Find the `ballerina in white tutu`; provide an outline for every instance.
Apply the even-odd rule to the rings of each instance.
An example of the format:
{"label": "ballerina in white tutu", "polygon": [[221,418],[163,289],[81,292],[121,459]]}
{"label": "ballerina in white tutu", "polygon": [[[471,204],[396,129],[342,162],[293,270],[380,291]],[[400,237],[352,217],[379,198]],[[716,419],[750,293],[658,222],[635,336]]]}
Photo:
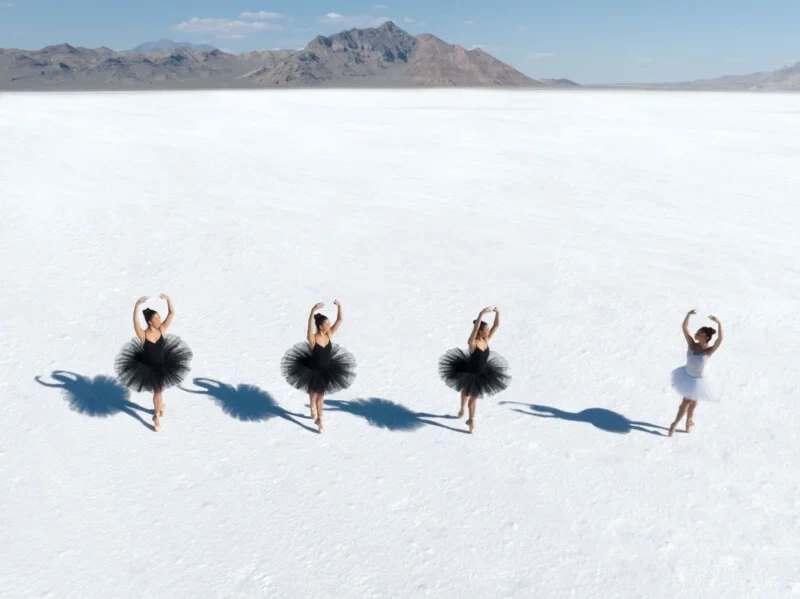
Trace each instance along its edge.
{"label": "ballerina in white tutu", "polygon": [[689,330],[689,319],[697,312],[693,310],[687,313],[682,325],[682,329],[688,345],[686,365],[672,371],[672,387],[682,395],[682,401],[677,415],[669,430],[669,437],[673,436],[678,425],[684,416],[686,416],[686,433],[690,432],[694,425],[693,416],[698,401],[706,401],[719,402],[719,395],[713,383],[704,374],[705,367],[708,359],[716,352],[723,340],[723,332],[721,322],[714,315],[708,318],[719,326],[719,334],[717,340],[713,346],[708,345],[717,331],[711,327],[700,327],[693,337]]}

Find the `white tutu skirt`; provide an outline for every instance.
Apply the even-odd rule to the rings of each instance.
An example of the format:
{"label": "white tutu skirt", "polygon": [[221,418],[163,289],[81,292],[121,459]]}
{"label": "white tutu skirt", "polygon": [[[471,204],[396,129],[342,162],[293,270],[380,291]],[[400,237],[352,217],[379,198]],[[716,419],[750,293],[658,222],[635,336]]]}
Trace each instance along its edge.
{"label": "white tutu skirt", "polygon": [[684,398],[699,401],[720,402],[720,394],[714,382],[705,377],[699,378],[693,377],[687,373],[685,367],[679,367],[672,371],[671,376],[671,386]]}

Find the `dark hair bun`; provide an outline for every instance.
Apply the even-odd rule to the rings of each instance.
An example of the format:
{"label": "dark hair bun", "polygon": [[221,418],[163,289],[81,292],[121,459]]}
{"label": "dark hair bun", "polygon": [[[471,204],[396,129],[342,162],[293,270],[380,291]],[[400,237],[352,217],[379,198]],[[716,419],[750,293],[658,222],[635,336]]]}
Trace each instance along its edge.
{"label": "dark hair bun", "polygon": [[318,313],[314,315],[314,320],[317,327],[318,329],[327,319],[327,318],[324,314]]}
{"label": "dark hair bun", "polygon": [[709,327],[701,327],[700,331],[706,334],[710,340],[716,332],[715,328]]}

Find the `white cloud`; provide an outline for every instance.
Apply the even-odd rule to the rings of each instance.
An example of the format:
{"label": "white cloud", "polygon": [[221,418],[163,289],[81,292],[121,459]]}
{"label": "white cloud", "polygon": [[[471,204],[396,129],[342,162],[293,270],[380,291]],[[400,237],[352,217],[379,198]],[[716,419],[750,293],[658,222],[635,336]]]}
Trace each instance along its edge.
{"label": "white cloud", "polygon": [[239,14],[239,19],[258,20],[282,19],[284,16],[283,14],[272,12],[268,12],[263,10],[256,12],[243,12]]}
{"label": "white cloud", "polygon": [[542,59],[553,58],[557,57],[557,54],[552,52],[537,52],[529,56],[532,58],[537,59]]}
{"label": "white cloud", "polygon": [[331,12],[326,15],[318,18],[318,22],[323,23],[339,25],[345,27],[359,28],[372,27],[376,27],[389,20],[385,17],[377,17],[369,15],[343,15],[335,12]]}
{"label": "white cloud", "polygon": [[0,2],[0,8],[11,8],[15,6],[15,2]]}
{"label": "white cloud", "polygon": [[374,11],[375,10],[389,10],[389,6],[388,6],[384,4],[377,4],[373,6]]}
{"label": "white cloud", "polygon": [[473,20],[466,20],[461,23],[464,25],[475,25],[477,21]]}
{"label": "white cloud", "polygon": [[425,25],[425,21],[420,21],[410,17],[404,17],[403,22],[408,24],[417,26],[421,26]]}
{"label": "white cloud", "polygon": [[193,17],[189,20],[172,27],[173,30],[188,33],[203,33],[212,34],[219,39],[242,39],[248,36],[268,31],[283,30],[281,25],[259,21],[234,20],[222,18],[205,18]]}
{"label": "white cloud", "polygon": [[518,30],[523,31],[527,31],[528,28],[527,25],[522,24],[517,27]]}

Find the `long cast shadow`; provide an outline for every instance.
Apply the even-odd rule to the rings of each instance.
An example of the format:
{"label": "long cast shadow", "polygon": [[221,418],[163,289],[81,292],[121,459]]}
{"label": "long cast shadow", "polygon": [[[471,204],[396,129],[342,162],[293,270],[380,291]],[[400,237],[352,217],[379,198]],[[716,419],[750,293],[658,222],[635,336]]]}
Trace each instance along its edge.
{"label": "long cast shadow", "polygon": [[618,434],[627,434],[633,431],[642,432],[658,436],[666,436],[658,430],[668,431],[667,428],[649,423],[637,421],[632,421],[623,415],[603,408],[591,408],[575,413],[565,411],[552,407],[539,405],[505,401],[499,403],[524,406],[533,411],[520,410],[516,408],[512,410],[523,414],[545,418],[554,418],[568,421],[588,423],[603,431]]}
{"label": "long cast shadow", "polygon": [[342,411],[365,419],[370,425],[392,431],[413,431],[425,426],[433,426],[443,428],[455,432],[469,434],[467,430],[457,429],[431,419],[455,419],[455,416],[445,415],[437,415],[413,411],[402,405],[388,400],[377,398],[369,398],[350,401],[336,400],[325,400],[325,405],[335,411]]}
{"label": "long cast shadow", "polygon": [[71,410],[91,417],[106,418],[121,412],[137,420],[147,428],[154,431],[153,425],[144,420],[138,412],[153,415],[153,410],[144,407],[129,400],[130,391],[120,384],[113,377],[99,375],[92,378],[68,371],[61,370],[51,372],[50,377],[55,383],[45,382],[41,376],[35,376],[34,380],[45,387],[61,389],[63,397]]}
{"label": "long cast shadow", "polygon": [[195,378],[192,383],[201,390],[188,389],[182,386],[178,387],[187,393],[205,395],[212,398],[222,409],[224,413],[239,420],[249,422],[264,421],[277,417],[281,418],[314,433],[319,433],[316,429],[309,427],[295,418],[304,418],[303,415],[290,412],[279,406],[271,395],[257,386],[246,384],[232,385],[208,378]]}

